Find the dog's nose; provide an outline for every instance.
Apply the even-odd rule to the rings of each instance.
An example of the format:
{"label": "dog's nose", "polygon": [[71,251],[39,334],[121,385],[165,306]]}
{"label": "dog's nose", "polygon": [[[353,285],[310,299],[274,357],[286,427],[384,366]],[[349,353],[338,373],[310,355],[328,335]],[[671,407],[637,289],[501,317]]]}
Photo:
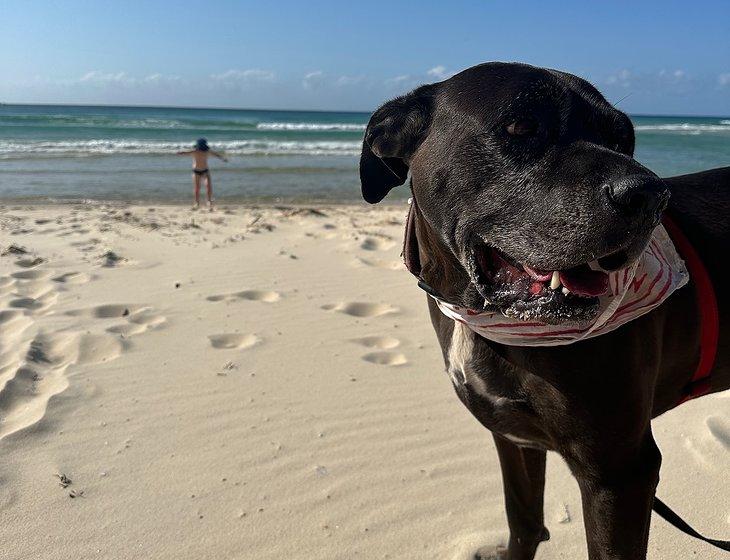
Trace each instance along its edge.
{"label": "dog's nose", "polygon": [[605,192],[611,204],[626,217],[644,217],[658,220],[669,199],[669,191],[664,182],[657,178],[644,176],[629,176],[612,181],[604,185]]}

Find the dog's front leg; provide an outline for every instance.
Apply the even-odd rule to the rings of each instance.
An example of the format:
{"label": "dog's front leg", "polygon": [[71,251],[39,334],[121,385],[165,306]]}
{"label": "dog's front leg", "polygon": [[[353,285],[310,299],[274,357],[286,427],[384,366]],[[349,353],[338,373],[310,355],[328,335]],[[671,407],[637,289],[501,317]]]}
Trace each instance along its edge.
{"label": "dog's front leg", "polygon": [[627,454],[620,454],[625,458],[609,467],[599,467],[590,471],[575,464],[571,465],[578,480],[581,491],[586,535],[590,560],[645,560],[646,554],[651,512],[656,487],[658,483],[661,455],[652,437],[649,433],[639,448]]}
{"label": "dog's front leg", "polygon": [[545,475],[546,451],[520,447],[494,433],[494,439],[500,460],[510,536],[508,548],[504,560],[533,560],[539,543],[549,539],[549,534],[544,525],[543,502]]}

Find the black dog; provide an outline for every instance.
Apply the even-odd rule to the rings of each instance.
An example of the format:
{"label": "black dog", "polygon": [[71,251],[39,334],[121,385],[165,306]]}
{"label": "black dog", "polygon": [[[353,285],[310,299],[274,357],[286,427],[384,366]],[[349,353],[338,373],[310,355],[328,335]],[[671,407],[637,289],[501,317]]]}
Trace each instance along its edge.
{"label": "black dog", "polygon": [[[383,199],[391,188],[404,183],[409,170],[417,210],[414,217],[421,279],[444,299],[474,309],[492,308],[507,316],[553,324],[572,324],[593,318],[597,311],[596,298],[590,295],[592,269],[618,270],[636,261],[666,209],[697,250],[715,284],[728,273],[723,261],[730,244],[730,168],[662,180],[633,159],[634,133],[630,118],[610,105],[592,85],[570,74],[518,64],[490,63],[472,67],[445,81],[421,87],[380,107],[371,118],[365,136],[360,166],[363,197],[372,204]],[[651,433],[651,419],[679,404],[700,358],[700,313],[692,280],[658,308],[610,333],[564,346],[540,347],[508,346],[490,342],[442,314],[432,299],[428,298],[431,318],[458,396],[483,425],[492,431],[501,462],[510,535],[508,550],[500,552],[501,559],[532,559],[540,542],[550,538],[542,517],[546,449],[562,454],[581,487],[589,559],[645,559],[651,511],[662,458]],[[559,271],[578,291],[543,289],[539,297],[499,275],[502,264],[527,270]],[[720,336],[708,393],[730,387],[729,314],[727,293],[717,289]]]}

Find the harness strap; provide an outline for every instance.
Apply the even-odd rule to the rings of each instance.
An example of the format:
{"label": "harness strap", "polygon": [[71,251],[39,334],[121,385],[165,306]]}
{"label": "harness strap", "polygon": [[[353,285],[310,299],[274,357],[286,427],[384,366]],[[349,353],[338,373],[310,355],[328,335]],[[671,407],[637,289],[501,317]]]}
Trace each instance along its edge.
{"label": "harness strap", "polygon": [[697,397],[707,394],[711,389],[710,374],[715,362],[719,337],[719,316],[716,296],[710,276],[701,259],[689,240],[671,218],[665,213],[663,220],[663,224],[673,241],[680,255],[684,260],[689,272],[691,280],[694,281],[697,303],[700,313],[700,354],[699,361],[691,380],[685,388],[683,396],[678,405]]}
{"label": "harness strap", "polygon": [[705,542],[722,550],[730,551],[730,541],[719,540],[706,537],[700,534],[688,524],[676,513],[657,497],[654,497],[653,510],[661,517],[676,528],[688,535]]}

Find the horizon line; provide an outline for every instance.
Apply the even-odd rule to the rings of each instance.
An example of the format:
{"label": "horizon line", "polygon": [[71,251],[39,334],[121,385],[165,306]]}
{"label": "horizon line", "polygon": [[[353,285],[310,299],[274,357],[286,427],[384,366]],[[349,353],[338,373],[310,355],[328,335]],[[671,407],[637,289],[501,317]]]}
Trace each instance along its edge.
{"label": "horizon line", "polygon": [[[119,108],[176,109],[191,110],[249,111],[272,112],[296,112],[370,114],[376,109],[364,110],[320,109],[301,109],[289,108],[285,109],[267,108],[221,106],[200,106],[178,105],[133,104],[74,103],[34,103],[0,102],[0,108],[8,106],[57,107],[96,107]],[[626,113],[632,116],[638,117],[707,118],[728,118],[730,115],[685,114],[647,113]]]}

